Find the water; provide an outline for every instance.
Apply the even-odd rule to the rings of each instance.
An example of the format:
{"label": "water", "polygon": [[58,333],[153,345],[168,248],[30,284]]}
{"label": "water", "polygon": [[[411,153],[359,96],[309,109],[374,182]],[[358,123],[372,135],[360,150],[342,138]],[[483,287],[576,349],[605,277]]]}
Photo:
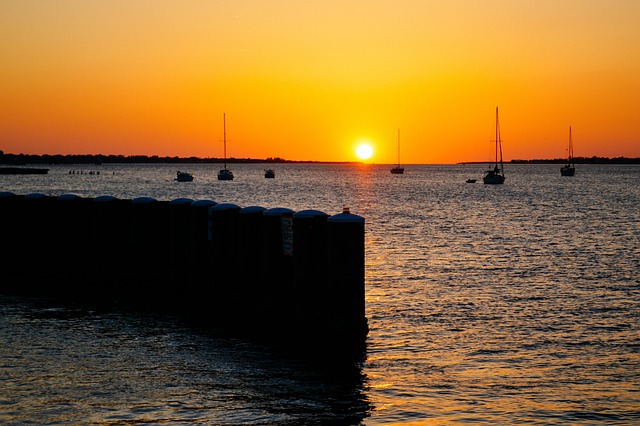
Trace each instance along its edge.
{"label": "water", "polygon": [[[129,165],[73,166],[84,174],[69,174],[69,166],[52,166],[49,175],[0,176],[0,192],[57,194],[74,193],[87,197],[110,195],[128,199],[147,195],[164,201],[182,197],[235,203],[240,206],[286,207],[295,211],[315,209],[336,215],[345,206],[366,219],[366,303],[370,329],[365,356],[344,366],[303,358],[269,345],[199,328],[166,313],[67,305],[49,301],[0,297],[0,424],[241,424],[245,425],[386,424],[640,424],[640,166],[580,165],[574,177],[561,177],[558,165],[507,165],[505,185],[465,184],[467,178],[481,178],[484,165],[408,165],[404,175],[390,175],[388,166],[305,164],[278,165],[275,179],[264,179],[264,165],[230,165],[236,177],[231,183],[216,181],[217,165]],[[173,182],[176,169],[195,173],[194,183]]]}

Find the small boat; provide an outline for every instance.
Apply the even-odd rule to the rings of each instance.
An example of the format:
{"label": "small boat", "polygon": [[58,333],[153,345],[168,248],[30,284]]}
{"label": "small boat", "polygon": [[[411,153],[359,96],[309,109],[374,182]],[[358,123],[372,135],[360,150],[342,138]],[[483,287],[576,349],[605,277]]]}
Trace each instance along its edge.
{"label": "small boat", "polygon": [[500,132],[498,116],[498,107],[496,107],[496,119],[495,130],[496,134],[495,139],[495,160],[493,169],[486,171],[483,180],[484,184],[503,184],[505,180],[503,164],[502,151]]}
{"label": "small boat", "polygon": [[189,182],[193,181],[194,178],[192,174],[187,172],[177,171],[177,175],[175,179],[176,181],[181,182]]}
{"label": "small boat", "polygon": [[48,174],[49,169],[45,168],[40,168],[18,167],[0,167],[0,174]]}
{"label": "small boat", "polygon": [[218,180],[233,180],[234,176],[232,172],[232,171],[229,170],[225,168],[226,169],[221,169],[218,173],[218,177],[217,175]]}
{"label": "small boat", "polygon": [[273,169],[269,169],[265,170],[265,178],[275,178],[275,173]]}
{"label": "small boat", "polygon": [[397,154],[397,165],[389,171],[393,174],[403,174],[405,169],[402,167],[400,167],[400,132],[398,128]]}
{"label": "small boat", "polygon": [[572,138],[571,125],[569,128],[569,136],[568,155],[568,159],[567,164],[560,169],[561,173],[561,176],[575,176],[575,169],[573,161],[573,149]]}
{"label": "small boat", "polygon": [[224,168],[219,171],[217,176],[218,180],[233,180],[234,177],[233,172],[227,169],[226,160],[227,159],[226,152],[226,117],[223,113],[223,123],[224,145]]}
{"label": "small boat", "polygon": [[466,183],[476,183],[477,180],[475,179],[468,179],[467,178]]}

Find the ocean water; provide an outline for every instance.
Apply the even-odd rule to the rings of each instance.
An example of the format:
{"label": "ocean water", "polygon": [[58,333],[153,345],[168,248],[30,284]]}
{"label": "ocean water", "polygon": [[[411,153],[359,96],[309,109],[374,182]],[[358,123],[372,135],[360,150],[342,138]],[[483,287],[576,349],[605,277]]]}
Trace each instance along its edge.
{"label": "ocean water", "polygon": [[[48,175],[0,176],[0,191],[28,194],[135,197],[208,199],[242,206],[286,207],[295,211],[314,209],[337,215],[345,207],[366,219],[366,309],[370,330],[362,357],[339,364],[301,357],[274,346],[190,324],[166,312],[133,312],[126,309],[67,304],[57,301],[0,296],[0,424],[41,424],[389,425],[508,424],[549,425],[584,424],[623,425],[640,423],[640,165],[578,165],[575,177],[560,177],[559,165],[507,165],[505,185],[467,184],[465,179],[482,177],[483,165],[407,165],[405,175],[390,175],[388,165],[310,164],[276,165],[276,179],[264,179],[264,164],[230,164],[236,180],[224,183],[216,180],[217,165],[162,165],[52,166]],[[176,170],[193,172],[194,182],[173,182]]]}

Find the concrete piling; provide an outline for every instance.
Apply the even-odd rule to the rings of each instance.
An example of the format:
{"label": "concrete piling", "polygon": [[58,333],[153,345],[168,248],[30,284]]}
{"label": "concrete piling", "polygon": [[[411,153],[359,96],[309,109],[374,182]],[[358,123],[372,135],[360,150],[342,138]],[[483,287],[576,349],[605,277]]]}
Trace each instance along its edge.
{"label": "concrete piling", "polygon": [[[217,203],[211,200],[198,200],[191,203],[190,226],[189,262],[188,266],[189,274],[191,281],[199,283],[203,283],[212,272],[211,267],[213,257],[212,246],[212,209]],[[203,300],[203,295],[201,290],[194,294],[196,298]]]}
{"label": "concrete piling", "polygon": [[297,315],[307,321],[314,322],[323,321],[328,300],[327,269],[328,260],[327,237],[327,219],[329,215],[321,211],[315,210],[304,210],[293,214],[294,257],[293,272],[293,293]]}
{"label": "concrete piling", "polygon": [[293,210],[286,208],[273,208],[263,211],[261,270],[261,280],[265,289],[264,296],[264,308],[275,318],[290,315],[290,311],[293,301],[293,275],[292,271],[293,257],[292,220]]}
{"label": "concrete piling", "polygon": [[328,222],[327,242],[328,246],[328,279],[329,295],[328,312],[329,320],[335,323],[335,328],[343,331],[349,335],[358,334],[366,335],[368,329],[365,314],[365,263],[364,230],[365,222],[363,217],[350,213],[347,207],[343,212],[329,217]]}
{"label": "concrete piling", "polygon": [[0,268],[0,273],[4,275],[5,279],[0,280],[0,291],[15,293],[17,281],[20,275],[19,270],[21,261],[24,255],[22,250],[23,242],[23,237],[22,233],[23,223],[22,206],[24,197],[11,192],[0,192],[0,235],[2,236],[3,252],[3,257],[2,268]]}
{"label": "concrete piling", "polygon": [[209,289],[208,302],[214,309],[214,313],[226,318],[233,314],[232,301],[236,299],[239,282],[238,265],[238,241],[237,237],[238,231],[239,212],[241,208],[237,205],[232,203],[221,203],[211,207],[211,233],[212,255],[210,262],[210,272],[207,285]]}
{"label": "concrete piling", "polygon": [[75,194],[64,194],[55,198],[53,205],[53,223],[54,235],[51,243],[56,249],[51,251],[51,258],[53,265],[51,272],[54,281],[58,282],[57,288],[50,290],[64,294],[70,294],[78,296],[82,294],[91,294],[94,290],[91,284],[90,277],[92,273],[91,267],[91,260],[94,253],[92,249],[95,245],[93,238],[93,227],[91,211],[93,199],[81,197]]}
{"label": "concrete piling", "polygon": [[[259,302],[265,293],[265,286],[261,274],[263,252],[262,249],[263,227],[263,212],[267,209],[259,206],[249,206],[241,209],[239,213],[238,242],[239,240],[238,253],[238,267],[239,279],[241,287],[241,293],[255,295],[255,297],[245,298],[243,305],[243,317],[253,316],[261,305]],[[254,304],[253,301],[258,302]]]}
{"label": "concrete piling", "polygon": [[127,290],[128,284],[125,278],[133,264],[130,260],[133,256],[130,241],[130,214],[131,200],[105,195],[93,198],[93,240],[94,244],[90,249],[94,254],[91,266],[93,273],[92,279],[96,288],[95,293],[96,297],[103,297],[107,300],[116,299],[121,299]]}
{"label": "concrete piling", "polygon": [[130,287],[131,297],[142,303],[146,301],[153,303],[163,299],[174,290],[172,282],[168,282],[167,277],[170,269],[167,265],[169,260],[169,242],[170,238],[169,225],[169,201],[159,201],[151,197],[139,197],[133,199],[130,205],[130,258],[125,260],[128,270],[132,275],[132,282]]}

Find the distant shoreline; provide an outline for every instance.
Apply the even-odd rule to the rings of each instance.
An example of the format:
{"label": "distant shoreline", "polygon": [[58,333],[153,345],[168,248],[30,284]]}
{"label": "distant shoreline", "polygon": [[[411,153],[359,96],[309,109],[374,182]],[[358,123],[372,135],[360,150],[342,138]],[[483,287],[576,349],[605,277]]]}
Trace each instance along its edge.
{"label": "distant shoreline", "polygon": [[189,164],[199,163],[204,164],[226,163],[230,164],[247,163],[266,163],[273,164],[296,163],[339,164],[360,164],[360,162],[352,161],[339,162],[337,161],[286,160],[278,157],[262,159],[240,158],[211,158],[189,157],[168,157],[137,155],[130,156],[118,155],[57,155],[5,154],[0,150],[0,164],[14,166],[37,165],[84,164],[92,164],[96,165],[105,164]]}
{"label": "distant shoreline", "polygon": [[[640,164],[640,158],[614,157],[616,158],[598,157],[592,157],[588,158],[584,157],[576,157],[571,161],[576,164]],[[515,159],[504,163],[509,164],[565,164],[568,159],[537,159],[529,160]],[[456,164],[463,164],[461,165],[472,164],[487,164],[494,163],[491,161],[473,161],[471,162],[460,162]]]}
{"label": "distant shoreline", "polygon": [[[128,156],[120,155],[56,155],[8,154],[0,151],[0,164],[13,166],[38,165],[81,164],[133,164],[137,163],[160,164],[191,164],[196,163],[209,164],[225,162],[229,164],[249,163],[290,164],[367,164],[359,161],[323,161],[301,160],[288,160],[277,157],[269,157],[265,159],[237,158],[214,158],[153,156],[139,155]],[[640,164],[640,158],[617,157],[613,158],[601,157],[577,157],[572,160],[576,164]],[[517,159],[506,162],[508,164],[561,164],[566,163],[567,159],[539,159],[525,160]],[[466,161],[455,163],[460,165],[475,164],[488,164],[492,161]]]}

